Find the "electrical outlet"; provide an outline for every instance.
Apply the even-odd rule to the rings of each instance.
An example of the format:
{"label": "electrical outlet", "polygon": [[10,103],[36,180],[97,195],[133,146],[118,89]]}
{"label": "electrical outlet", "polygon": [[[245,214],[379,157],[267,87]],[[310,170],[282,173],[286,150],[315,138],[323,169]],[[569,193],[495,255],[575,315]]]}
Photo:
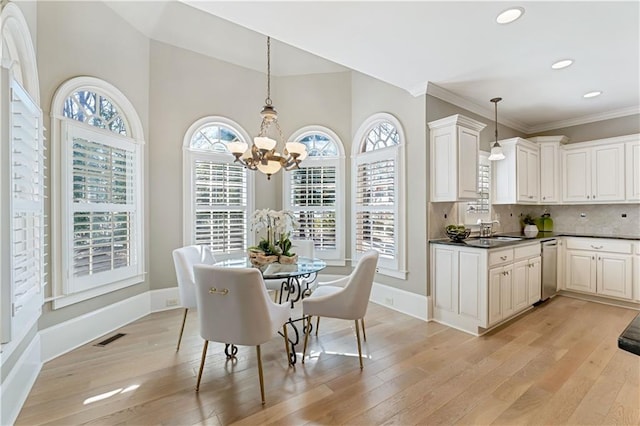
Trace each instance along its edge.
{"label": "electrical outlet", "polygon": [[387,306],[392,306],[394,305],[394,301],[392,297],[385,297],[385,304],[389,305]]}
{"label": "electrical outlet", "polygon": [[178,306],[178,299],[173,298],[171,299],[166,299],[166,307]]}

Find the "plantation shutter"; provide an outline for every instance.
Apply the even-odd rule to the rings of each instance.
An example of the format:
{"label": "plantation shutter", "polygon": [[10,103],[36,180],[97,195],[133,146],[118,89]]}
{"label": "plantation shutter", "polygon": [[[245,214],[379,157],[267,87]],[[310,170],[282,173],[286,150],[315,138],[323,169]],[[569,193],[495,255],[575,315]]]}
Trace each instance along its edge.
{"label": "plantation shutter", "polygon": [[195,216],[193,233],[195,244],[210,246],[214,252],[223,253],[243,252],[246,248],[247,230],[247,177],[244,167],[226,162],[219,162],[208,160],[195,160],[193,171]]}

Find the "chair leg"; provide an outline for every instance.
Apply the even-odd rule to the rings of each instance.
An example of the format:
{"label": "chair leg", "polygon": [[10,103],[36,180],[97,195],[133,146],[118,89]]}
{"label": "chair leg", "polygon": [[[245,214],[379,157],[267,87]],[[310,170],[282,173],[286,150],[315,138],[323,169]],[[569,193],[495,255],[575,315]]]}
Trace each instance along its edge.
{"label": "chair leg", "polygon": [[289,366],[291,366],[292,365],[291,358],[289,350],[289,342],[286,324],[286,322],[283,326],[283,330],[285,345],[285,349],[288,362]]}
{"label": "chair leg", "polygon": [[205,340],[202,354],[201,363],[197,380],[196,391],[197,393],[199,390],[199,388],[203,371],[204,366],[209,342]]}
{"label": "chair leg", "polygon": [[359,357],[360,367],[361,371],[363,368],[362,353],[361,346],[359,328],[358,320],[355,320],[355,325],[357,341]]}
{"label": "chair leg", "polygon": [[304,342],[303,349],[302,360],[300,361],[304,364],[305,357],[308,340],[308,339],[310,332],[311,320],[311,316],[309,315],[307,319],[307,325]]}
{"label": "chair leg", "polygon": [[257,345],[256,348],[257,352],[257,356],[259,375],[260,387],[261,397],[261,401],[263,405],[265,404],[264,385],[263,375],[263,371],[261,357],[261,350],[260,345]]}
{"label": "chair leg", "polygon": [[361,323],[363,336],[363,340],[365,341],[367,340],[366,337],[365,327],[364,318],[361,318]]}
{"label": "chair leg", "polygon": [[320,316],[317,317],[316,325],[315,336],[318,337],[319,325],[320,320]]}
{"label": "chair leg", "polygon": [[184,313],[182,325],[181,327],[178,341],[176,351],[179,351],[180,346],[182,337],[183,337],[183,333],[187,317],[188,309],[189,308],[185,308]]}

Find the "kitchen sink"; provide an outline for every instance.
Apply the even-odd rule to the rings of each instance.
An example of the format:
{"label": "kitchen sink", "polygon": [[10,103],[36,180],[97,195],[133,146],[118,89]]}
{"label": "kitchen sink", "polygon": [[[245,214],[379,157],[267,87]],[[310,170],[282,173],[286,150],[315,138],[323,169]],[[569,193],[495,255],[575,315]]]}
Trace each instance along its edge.
{"label": "kitchen sink", "polygon": [[470,246],[481,247],[495,247],[504,245],[509,242],[518,241],[525,239],[520,237],[498,236],[494,236],[492,237],[487,237],[471,238],[464,241],[466,245]]}
{"label": "kitchen sink", "polygon": [[491,240],[504,241],[518,241],[523,239],[522,237],[518,237],[502,236],[495,236],[487,238]]}

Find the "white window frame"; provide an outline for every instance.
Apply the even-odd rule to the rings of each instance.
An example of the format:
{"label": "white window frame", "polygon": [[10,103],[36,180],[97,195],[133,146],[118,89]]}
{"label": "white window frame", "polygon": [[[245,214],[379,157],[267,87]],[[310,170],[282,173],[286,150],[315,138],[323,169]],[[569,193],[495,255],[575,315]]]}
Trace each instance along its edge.
{"label": "white window frame", "polygon": [[[335,266],[345,266],[345,253],[346,249],[345,228],[346,221],[345,212],[345,155],[343,143],[336,133],[330,129],[323,126],[315,125],[303,127],[292,134],[289,140],[298,141],[312,134],[319,134],[324,136],[331,140],[337,148],[338,154],[332,157],[323,157],[309,156],[300,164],[300,168],[311,167],[333,166],[336,170],[336,196],[335,213],[336,227],[335,231],[336,237],[336,248],[333,250],[323,250],[315,249],[315,256],[324,259],[328,265]],[[291,202],[291,172],[283,175],[283,203],[284,209],[294,211],[297,209]],[[328,208],[322,208],[323,212]],[[312,211],[313,208],[306,208]]]}
{"label": "white window frame", "polygon": [[[406,140],[403,128],[399,120],[394,116],[388,113],[376,113],[365,120],[356,131],[352,148],[351,170],[352,178],[352,186],[351,190],[352,198],[351,222],[352,236],[352,261],[357,262],[363,254],[357,252],[356,218],[359,207],[356,202],[357,186],[357,169],[360,164],[384,160],[393,160],[395,164],[395,203],[393,207],[394,215],[394,238],[395,258],[380,257],[378,263],[378,273],[396,278],[407,279],[406,260],[407,237],[406,232],[406,183],[405,151]],[[391,147],[387,147],[368,152],[363,152],[366,137],[372,129],[383,122],[387,122],[394,126],[399,136],[399,144]]]}
{"label": "white window frame", "polygon": [[[232,163],[236,158],[230,153],[226,154],[196,149],[191,148],[191,142],[194,135],[203,128],[215,125],[221,125],[230,128],[245,142],[249,144],[250,136],[238,123],[226,117],[220,116],[206,116],[193,123],[186,132],[183,141],[183,242],[184,246],[195,244],[194,225],[195,212],[196,208],[194,196],[195,192],[194,171],[194,166],[197,160],[213,161],[223,163]],[[247,217],[247,229],[246,242],[248,247],[254,244],[254,233],[250,232],[249,225],[250,218],[254,208],[254,200],[255,174],[245,168],[247,175],[247,203],[246,207]],[[222,259],[240,253],[222,253],[216,252],[215,257]]]}
{"label": "white window frame", "polygon": [[[145,281],[144,219],[144,134],[141,121],[133,105],[119,89],[103,80],[85,75],[68,80],[58,88],[53,98],[51,111],[53,159],[52,164],[52,213],[53,301],[53,309],[60,308]],[[73,228],[73,190],[72,149],[66,142],[75,134],[82,134],[125,146],[134,153],[136,163],[133,188],[135,211],[133,226],[135,233],[131,242],[134,253],[135,264],[120,271],[116,270],[95,279],[72,282]],[[127,126],[128,133],[126,137],[113,132],[83,123],[63,115],[64,101],[74,93],[81,90],[94,92],[109,99],[117,109]]]}

